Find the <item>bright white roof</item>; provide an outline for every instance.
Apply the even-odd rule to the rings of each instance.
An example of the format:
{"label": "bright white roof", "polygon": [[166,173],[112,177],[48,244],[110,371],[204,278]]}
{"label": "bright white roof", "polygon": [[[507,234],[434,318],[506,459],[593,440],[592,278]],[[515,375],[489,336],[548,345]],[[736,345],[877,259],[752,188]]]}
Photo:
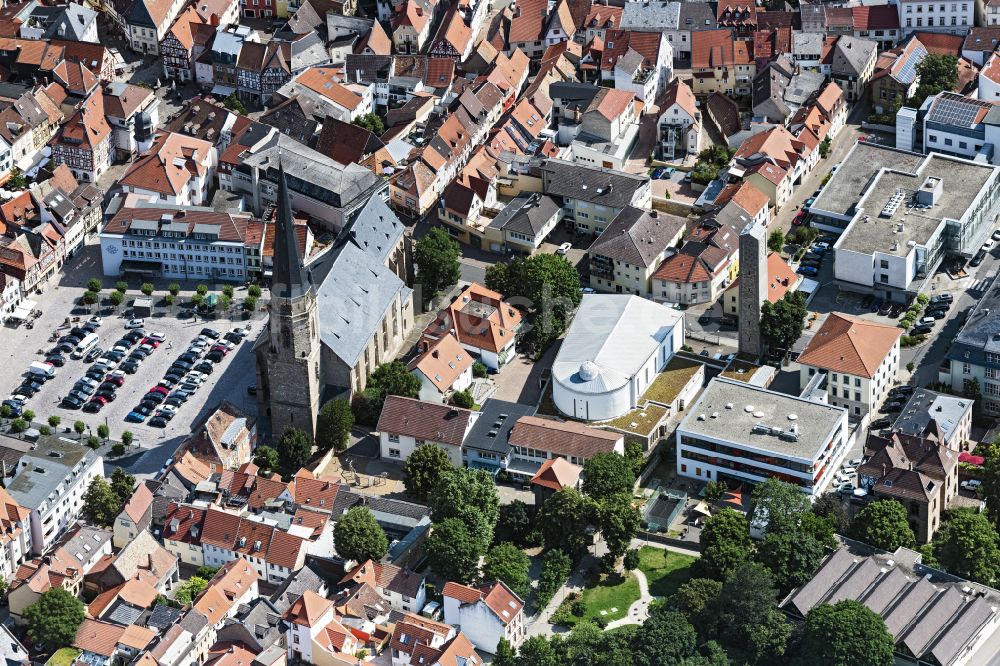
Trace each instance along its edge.
{"label": "bright white roof", "polygon": [[683,313],[635,295],[589,294],[583,296],[580,307],[564,339],[552,369],[553,378],[559,383],[576,392],[598,394],[615,390],[625,385],[642,367],[674,327],[683,321]]}

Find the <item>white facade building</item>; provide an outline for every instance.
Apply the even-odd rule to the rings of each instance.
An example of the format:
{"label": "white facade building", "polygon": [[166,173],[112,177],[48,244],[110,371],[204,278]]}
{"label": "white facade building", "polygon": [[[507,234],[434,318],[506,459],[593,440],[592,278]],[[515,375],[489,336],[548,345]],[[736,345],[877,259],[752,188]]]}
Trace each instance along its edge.
{"label": "white facade building", "polygon": [[88,448],[53,437],[41,438],[36,447],[21,458],[15,477],[7,486],[7,491],[16,502],[30,511],[31,552],[39,556],[48,551],[65,531],[81,518],[83,506],[83,497],[93,478],[104,476],[103,458]]}
{"label": "white facade building", "polygon": [[427,443],[437,444],[448,453],[451,463],[457,467],[462,467],[462,445],[480,413],[441,404],[397,396],[387,396],[376,429],[379,434],[381,456],[386,461],[402,463],[419,447]]}
{"label": "white facade building", "polygon": [[613,419],[626,413],[637,406],[642,395],[684,342],[683,313],[637,296],[610,294],[587,294],[583,299],[552,367],[553,397],[556,407],[563,413],[579,420],[594,421]]}
{"label": "white facade building", "polygon": [[676,432],[677,475],[702,481],[726,479],[736,483],[749,482],[755,484],[775,478],[797,485],[806,494],[817,497],[831,480],[850,448],[847,409],[775,392],[743,382],[718,377],[713,380],[687,413]]}
{"label": "white facade building", "polygon": [[525,638],[525,629],[523,615],[523,601],[502,582],[497,582],[476,588],[450,582],[446,583],[443,592],[444,619],[447,624],[457,627],[478,650],[494,654],[501,639],[506,639],[515,650]]}
{"label": "white facade building", "polygon": [[949,0],[945,2],[928,0],[901,0],[899,4],[900,26],[901,33],[905,35],[914,31],[943,32],[959,35],[964,35],[970,27],[975,26],[975,0],[964,0],[957,2]]}

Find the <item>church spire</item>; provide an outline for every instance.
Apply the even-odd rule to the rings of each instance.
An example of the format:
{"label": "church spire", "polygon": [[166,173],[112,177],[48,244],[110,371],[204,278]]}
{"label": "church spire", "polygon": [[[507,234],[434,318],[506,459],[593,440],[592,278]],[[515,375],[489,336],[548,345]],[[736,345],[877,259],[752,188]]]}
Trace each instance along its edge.
{"label": "church spire", "polygon": [[276,229],[274,247],[272,289],[278,297],[292,298],[304,295],[311,286],[307,272],[300,257],[284,169],[279,157]]}

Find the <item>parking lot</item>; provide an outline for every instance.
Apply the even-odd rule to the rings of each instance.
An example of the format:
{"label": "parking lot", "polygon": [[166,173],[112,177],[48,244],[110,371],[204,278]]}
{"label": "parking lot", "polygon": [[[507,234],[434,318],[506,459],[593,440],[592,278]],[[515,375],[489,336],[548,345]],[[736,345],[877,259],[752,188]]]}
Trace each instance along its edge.
{"label": "parking lot", "polygon": [[[118,438],[123,430],[130,430],[135,436],[135,443],[145,447],[154,446],[155,440],[165,440],[190,433],[190,425],[205,407],[211,407],[224,397],[242,408],[253,408],[246,388],[254,383],[253,361],[250,341],[260,329],[259,323],[251,328],[252,333],[216,364],[212,364],[213,371],[178,409],[176,415],[162,428],[150,427],[148,418],[142,423],[128,423],[125,419],[150,389],[162,379],[171,365],[188,347],[204,328],[210,327],[224,335],[237,324],[228,322],[208,322],[162,316],[148,319],[144,322],[146,333],[160,332],[164,341],[141,361],[135,374],[122,374],[124,383],[115,393],[115,399],[95,413],[69,408],[61,403],[95,362],[71,358],[70,354],[64,354],[65,366],[56,368],[56,376],[43,384],[38,393],[28,399],[25,407],[35,412],[37,422],[45,423],[50,415],[58,415],[62,420],[60,427],[70,426],[77,420],[83,421],[93,433],[99,425],[107,425],[113,438]],[[111,349],[127,332],[124,318],[110,317],[95,331],[99,338],[98,347],[105,350]],[[4,369],[5,396],[19,385],[30,362],[43,360],[43,354],[25,354]],[[35,343],[48,351],[57,344],[36,326]],[[88,317],[81,317],[79,324],[86,322]],[[67,327],[60,330],[63,334],[71,329]],[[129,350],[138,348],[138,343]]]}

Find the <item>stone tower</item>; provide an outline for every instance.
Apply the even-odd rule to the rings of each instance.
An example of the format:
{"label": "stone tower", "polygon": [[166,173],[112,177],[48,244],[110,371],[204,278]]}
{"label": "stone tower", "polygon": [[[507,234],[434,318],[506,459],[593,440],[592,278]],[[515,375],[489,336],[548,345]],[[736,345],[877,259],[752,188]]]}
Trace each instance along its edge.
{"label": "stone tower", "polygon": [[279,164],[276,228],[273,259],[272,302],[269,323],[269,338],[262,359],[266,365],[266,377],[262,385],[267,394],[263,396],[272,425],[272,435],[278,439],[287,427],[295,427],[314,437],[320,397],[320,336],[316,294],[310,273],[305,269],[298,248],[284,170]]}
{"label": "stone tower", "polygon": [[763,225],[750,222],[739,234],[739,353],[755,360],[760,359],[763,353],[762,339],[759,326],[762,304],[767,297],[768,279],[765,235],[766,231]]}

